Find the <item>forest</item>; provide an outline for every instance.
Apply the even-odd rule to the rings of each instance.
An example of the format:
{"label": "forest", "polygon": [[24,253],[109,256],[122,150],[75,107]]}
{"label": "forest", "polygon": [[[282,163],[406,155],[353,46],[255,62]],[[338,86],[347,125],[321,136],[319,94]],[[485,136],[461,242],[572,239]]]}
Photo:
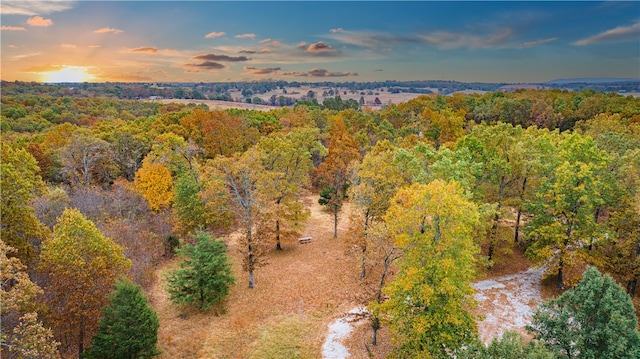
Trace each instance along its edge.
{"label": "forest", "polygon": [[[355,264],[348,275],[375,283],[359,293],[366,305],[374,346],[377,333],[391,339],[389,358],[640,358],[638,323],[640,263],[640,98],[587,90],[522,90],[481,94],[423,95],[407,102],[378,109],[317,107],[308,102],[264,112],[240,109],[217,110],[201,105],[163,104],[101,96],[85,97],[61,86],[30,83],[3,84],[1,102],[1,308],[2,322],[1,353],[3,358],[152,358],[169,349],[158,345],[158,331],[163,325],[147,297],[151,288],[162,280],[173,303],[218,317],[226,316],[228,292],[239,285],[259,293],[263,268],[275,266],[304,233],[303,225],[310,217],[308,198],[313,197],[329,215],[334,239],[349,244]],[[536,266],[544,269],[545,283],[559,294],[540,306],[528,328],[530,338],[511,332],[485,346],[479,340],[472,282],[516,247]],[[155,273],[169,263],[172,270],[159,280]],[[234,262],[242,272],[231,271]]]}

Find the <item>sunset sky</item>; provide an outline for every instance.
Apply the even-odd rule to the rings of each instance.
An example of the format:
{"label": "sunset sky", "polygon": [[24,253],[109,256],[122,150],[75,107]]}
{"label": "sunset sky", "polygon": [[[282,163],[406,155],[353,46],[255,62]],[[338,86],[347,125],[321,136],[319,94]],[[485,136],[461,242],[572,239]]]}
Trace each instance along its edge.
{"label": "sunset sky", "polygon": [[534,2],[506,1],[493,2],[431,1],[394,2],[374,1],[341,2],[333,1],[230,2],[214,1],[65,1],[1,0],[1,79],[10,81],[171,82],[204,82],[270,80],[306,81],[446,80],[492,82],[542,82],[559,78],[594,77],[640,78],[640,1],[577,2],[538,1]]}

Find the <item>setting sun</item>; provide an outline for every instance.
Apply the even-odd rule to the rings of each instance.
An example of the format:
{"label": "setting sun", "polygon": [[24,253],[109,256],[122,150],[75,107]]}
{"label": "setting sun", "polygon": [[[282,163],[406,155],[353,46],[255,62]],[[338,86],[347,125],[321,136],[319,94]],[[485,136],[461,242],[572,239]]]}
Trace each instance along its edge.
{"label": "setting sun", "polygon": [[56,83],[71,82],[85,82],[90,81],[94,79],[93,75],[87,73],[87,68],[79,66],[67,66],[57,71],[47,72],[43,74],[45,79],[44,78],[44,82]]}

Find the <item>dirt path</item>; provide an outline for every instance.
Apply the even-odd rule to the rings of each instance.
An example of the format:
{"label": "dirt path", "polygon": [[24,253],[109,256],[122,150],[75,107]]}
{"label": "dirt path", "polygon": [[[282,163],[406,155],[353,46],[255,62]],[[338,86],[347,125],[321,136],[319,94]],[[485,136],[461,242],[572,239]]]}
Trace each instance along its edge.
{"label": "dirt path", "polygon": [[542,301],[541,294],[541,281],[542,269],[531,269],[514,274],[506,275],[477,282],[472,285],[476,290],[475,298],[478,302],[477,313],[484,315],[484,319],[477,324],[482,341],[488,343],[493,339],[501,336],[506,330],[515,330],[527,336],[525,326],[530,323],[536,307]]}

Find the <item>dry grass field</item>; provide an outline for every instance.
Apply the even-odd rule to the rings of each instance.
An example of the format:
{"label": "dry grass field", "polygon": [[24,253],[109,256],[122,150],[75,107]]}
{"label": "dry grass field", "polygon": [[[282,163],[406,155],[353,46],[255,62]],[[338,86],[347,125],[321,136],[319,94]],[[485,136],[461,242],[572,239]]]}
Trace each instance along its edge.
{"label": "dry grass field", "polygon": [[[195,310],[174,305],[170,302],[162,280],[164,273],[176,267],[178,263],[176,259],[161,266],[157,272],[156,284],[149,293],[150,301],[160,317],[159,346],[164,354],[159,358],[322,358],[322,346],[328,332],[328,326],[354,308],[366,305],[370,298],[373,282],[379,278],[378,268],[370,268],[367,280],[359,280],[359,262],[342,237],[346,232],[348,205],[344,208],[337,239],[333,239],[332,218],[317,204],[317,196],[309,196],[306,201],[311,210],[311,215],[306,224],[304,235],[314,238],[309,244],[287,243],[282,251],[270,250],[267,254],[269,264],[256,270],[256,288],[252,290],[247,287],[247,274],[241,270],[237,243],[232,236],[225,238],[233,264],[236,281],[225,304],[226,313],[217,314],[214,310],[202,313]],[[517,283],[509,284],[504,278],[527,270],[530,265],[517,245],[512,253],[503,255],[512,259],[503,258],[493,269],[479,275],[484,280],[495,280],[506,285],[481,293],[491,299],[477,307],[477,313],[485,315],[492,313],[499,316],[512,295],[518,295]],[[370,358],[365,345],[371,341],[371,330],[368,320],[360,320],[342,343],[348,350],[351,358]],[[498,320],[481,322],[480,331],[483,338],[491,338],[523,319],[508,315]],[[378,346],[369,346],[374,358],[384,358],[391,350],[387,331],[384,327],[378,334]],[[528,305],[538,304],[529,300]]]}
{"label": "dry grass field", "polygon": [[[359,270],[356,259],[348,253],[349,246],[340,238],[334,240],[331,216],[323,211],[317,203],[317,197],[310,197],[308,201],[312,212],[303,235],[314,238],[309,244],[287,243],[282,251],[270,250],[268,254],[268,264],[256,270],[256,289],[248,289],[246,273],[241,271],[237,245],[233,238],[226,238],[233,263],[236,284],[232,289],[225,305],[226,313],[218,315],[213,311],[201,313],[196,310],[177,306],[170,302],[161,279],[165,272],[177,266],[177,259],[162,266],[158,271],[156,284],[149,293],[150,301],[160,317],[159,346],[164,353],[160,358],[275,358],[284,353],[299,353],[299,357],[317,358],[321,356],[321,347],[327,332],[327,325],[354,307],[365,305],[368,300],[363,294],[365,284],[358,279]],[[364,345],[353,343],[352,358],[367,357]],[[344,219],[339,227],[339,236],[346,231]],[[278,348],[282,351],[268,354]]]}

